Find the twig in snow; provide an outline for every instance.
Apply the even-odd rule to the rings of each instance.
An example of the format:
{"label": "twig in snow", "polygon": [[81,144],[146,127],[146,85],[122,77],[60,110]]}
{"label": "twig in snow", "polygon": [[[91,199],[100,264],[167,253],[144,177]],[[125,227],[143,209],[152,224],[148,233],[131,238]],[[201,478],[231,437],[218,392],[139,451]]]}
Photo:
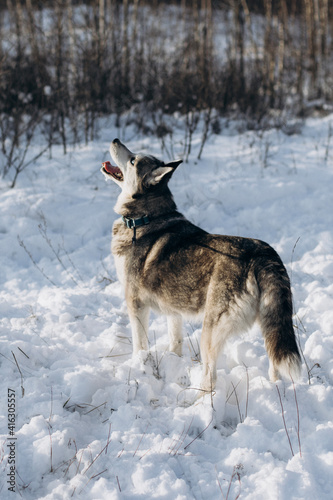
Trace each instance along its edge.
{"label": "twig in snow", "polygon": [[53,452],[52,439],[51,428],[52,428],[49,422],[47,422],[49,435],[50,439],[50,471],[52,474],[53,470]]}
{"label": "twig in snow", "polygon": [[76,470],[76,474],[80,473],[79,472],[80,467],[84,451],[85,450],[82,450],[80,458],[78,462],[77,468]]}
{"label": "twig in snow", "polygon": [[[73,442],[75,447],[75,453],[73,457],[65,463],[68,463],[68,465],[65,471],[64,472],[64,477],[66,477],[67,473],[68,473],[70,468],[77,460],[77,454],[78,452],[76,442],[74,438],[73,441],[70,437],[68,444],[68,448],[69,447],[71,446],[71,442]],[[62,464],[59,466],[62,467]]]}
{"label": "twig in snow", "polygon": [[99,405],[94,407],[87,412],[84,413],[84,415],[86,415],[96,410],[104,405],[106,405],[107,402],[106,401],[104,402],[103,403]]}
{"label": "twig in snow", "polygon": [[223,492],[221,484],[218,477],[218,474],[216,466],[215,467],[216,474],[216,478],[221,494],[223,498],[225,498]]}
{"label": "twig in snow", "polygon": [[[105,450],[107,449],[110,442],[108,438],[106,445],[103,448],[96,456],[91,462],[90,464],[84,472],[83,474],[85,475],[92,466]],[[93,477],[89,478],[92,479],[92,478]]]}
{"label": "twig in snow", "polygon": [[249,392],[249,380],[248,367],[244,364],[246,371],[246,398],[245,415],[244,419],[245,418],[247,417],[248,410]]}
{"label": "twig in snow", "polygon": [[46,219],[43,213],[40,214],[42,221],[38,226],[39,231],[41,235],[44,239],[50,248],[52,252],[64,270],[69,276],[73,283],[78,286],[78,283],[68,269],[59,255],[59,251],[60,250],[56,251],[53,245],[51,240],[47,234],[47,224]]}
{"label": "twig in snow", "polygon": [[[298,334],[296,338],[298,347],[308,371],[308,374],[309,386],[311,382],[310,383],[309,367],[304,354],[300,340],[300,334],[298,325],[293,325],[295,326],[293,327],[297,329],[297,334]],[[300,237],[298,237],[296,241],[292,250],[291,260],[290,265],[291,265],[290,278],[290,282],[292,283],[293,264],[293,260],[295,249],[300,239]],[[304,326],[300,318],[296,314],[295,316],[301,325],[303,329],[303,333],[304,332],[306,331]],[[295,309],[294,307],[293,305],[293,309]]]}
{"label": "twig in snow", "polygon": [[28,355],[19,347],[18,346],[18,350],[28,359],[30,359]]}
{"label": "twig in snow", "polygon": [[116,478],[119,490],[121,493],[121,489],[118,476],[116,476]]}
{"label": "twig in snow", "polygon": [[290,376],[292,381],[294,393],[295,403],[296,407],[297,419],[297,433],[299,449],[300,457],[302,457],[301,445],[300,436],[300,418],[298,402],[296,391],[296,387],[295,386],[294,381],[291,375]]}
{"label": "twig in snow", "polygon": [[188,434],[189,430],[191,427],[193,420],[194,417],[192,417],[191,421],[185,433],[185,424],[182,432],[179,438],[175,442],[175,444],[174,444],[169,452],[170,455],[175,456],[178,452],[180,448],[184,442],[185,439]]}
{"label": "twig in snow", "polygon": [[92,476],[91,477],[89,480],[90,482],[90,480],[95,478],[99,476],[108,470],[109,469],[104,469],[104,470]]}
{"label": "twig in snow", "polygon": [[308,368],[308,374],[309,384],[310,386],[310,381],[312,377],[312,370],[315,368],[321,368],[320,364],[319,363],[315,363],[311,368],[306,367]]}
{"label": "twig in snow", "polygon": [[243,420],[240,408],[240,406],[237,393],[236,388],[233,383],[232,381],[231,383],[233,387],[233,391],[235,395],[236,401],[237,406],[240,420],[240,423],[243,423]]}
{"label": "twig in snow", "polygon": [[213,421],[213,416],[211,420],[208,424],[193,440],[184,447],[184,450],[186,450],[194,441],[202,436],[202,434],[206,431]]}
{"label": "twig in snow", "polygon": [[82,276],[74,263],[67,250],[65,247],[64,238],[63,234],[62,237],[62,248],[68,260],[72,266],[73,268],[76,272],[81,282],[83,282],[84,281]]}
{"label": "twig in snow", "polygon": [[109,425],[109,431],[107,441],[107,445],[105,449],[105,454],[107,454],[108,448],[108,444],[110,443],[111,427],[111,422]]}
{"label": "twig in snow", "polygon": [[292,282],[293,266],[293,260],[296,247],[301,237],[299,236],[296,241],[293,247],[291,255],[290,268],[290,282]]}
{"label": "twig in snow", "polygon": [[[95,474],[89,478],[89,479],[80,491],[79,493],[80,495],[87,486],[91,480],[96,478],[97,477],[98,477],[102,474],[108,470],[109,469],[104,469],[104,470],[100,472]],[[72,494],[72,496],[73,496],[75,489]]]}
{"label": "twig in snow", "polygon": [[295,316],[297,321],[301,324],[301,329],[298,324],[292,326],[297,329],[297,336],[296,338],[298,347],[302,357],[307,369],[309,385],[311,385],[311,370],[306,359],[301,345],[300,338],[300,331],[302,331],[306,334],[306,330],[304,325],[300,317],[296,314]]}
{"label": "twig in snow", "polygon": [[53,413],[53,388],[51,385],[51,406],[50,411],[49,422],[50,424],[51,420]]}
{"label": "twig in snow", "polygon": [[155,330],[153,331],[154,337],[155,351],[155,355],[156,361],[155,359],[155,364],[153,364],[153,373],[154,375],[158,380],[162,378],[160,372],[160,364],[164,356],[165,352],[165,350],[162,354],[159,360],[158,357],[158,352],[156,348],[156,334]]}
{"label": "twig in snow", "polygon": [[231,488],[232,483],[235,477],[237,477],[239,484],[239,491],[237,495],[234,500],[236,500],[240,497],[241,487],[241,483],[240,474],[238,470],[243,468],[243,464],[239,464],[235,466],[234,466],[232,474],[229,481],[227,493],[226,498],[223,493],[222,486],[219,480],[218,475],[216,468],[215,467],[216,473],[216,477],[219,488],[222,496],[224,500],[228,500]]}
{"label": "twig in snow", "polygon": [[140,461],[145,455],[146,457],[146,453],[147,455],[151,450],[151,448],[147,449],[149,450],[145,450],[147,451],[142,455],[141,456],[139,459]]}
{"label": "twig in snow", "polygon": [[241,484],[240,475],[238,471],[239,468],[243,466],[238,465],[236,466],[234,466],[233,472],[229,482],[229,485],[227,493],[226,500],[228,500],[229,495],[232,482],[235,477],[237,477],[239,484],[239,492],[235,499],[236,500],[239,498],[240,494],[240,490]]}
{"label": "twig in snow", "polygon": [[227,396],[226,402],[228,402],[234,393],[241,381],[240,379],[235,387],[234,384],[232,384],[234,389],[233,390],[230,394],[230,395]]}
{"label": "twig in snow", "polygon": [[24,396],[25,391],[24,389],[23,382],[24,380],[22,372],[20,368],[17,360],[15,355],[13,351],[11,351],[16,365],[19,371],[21,379],[21,385],[22,399]]}
{"label": "twig in snow", "polygon": [[326,148],[324,161],[325,161],[326,164],[328,162],[330,147],[330,143],[333,133],[333,131],[332,122],[329,123],[328,131],[328,135]]}
{"label": "twig in snow", "polygon": [[138,450],[143,438],[145,435],[149,425],[149,421],[144,432],[141,437],[137,447],[133,455],[133,457],[135,456]]}
{"label": "twig in snow", "polygon": [[277,390],[279,398],[282,411],[282,417],[286,434],[288,439],[289,444],[291,451],[293,457],[294,455],[294,454],[290,438],[287,428],[284,414],[284,410],[281,395],[278,386],[276,385]]}
{"label": "twig in snow", "polygon": [[56,283],[51,280],[45,273],[42,268],[40,268],[34,259],[31,253],[27,248],[24,243],[23,240],[22,241],[19,235],[17,236],[19,244],[25,251],[31,260],[34,265],[41,273],[52,285],[57,287]]}
{"label": "twig in snow", "polygon": [[[196,362],[200,362],[201,359],[200,354],[200,350],[199,343],[196,335],[195,339],[197,344],[197,348],[194,346],[191,338],[188,332],[189,331],[186,331],[189,343],[190,343],[190,346],[194,354],[194,358],[191,359]],[[193,332],[193,328],[191,325],[192,329],[192,334]]]}

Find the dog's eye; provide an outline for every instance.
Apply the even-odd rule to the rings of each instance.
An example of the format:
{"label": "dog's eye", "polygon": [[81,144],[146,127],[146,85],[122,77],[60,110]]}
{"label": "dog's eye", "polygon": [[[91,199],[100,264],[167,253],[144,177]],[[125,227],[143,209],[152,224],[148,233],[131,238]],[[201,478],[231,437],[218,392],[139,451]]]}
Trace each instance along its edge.
{"label": "dog's eye", "polygon": [[130,162],[133,166],[135,162],[135,157],[132,157],[130,160]]}

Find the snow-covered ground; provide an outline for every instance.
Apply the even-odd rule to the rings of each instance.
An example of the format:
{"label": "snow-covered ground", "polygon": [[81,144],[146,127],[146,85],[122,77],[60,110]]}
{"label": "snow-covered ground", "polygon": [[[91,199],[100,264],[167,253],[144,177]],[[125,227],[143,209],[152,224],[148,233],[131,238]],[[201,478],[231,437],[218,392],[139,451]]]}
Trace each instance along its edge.
{"label": "snow-covered ground", "polygon": [[[108,143],[119,134],[110,120],[104,124],[98,140],[63,157],[61,147],[54,147],[52,160],[46,154],[19,176],[16,189],[7,189],[8,179],[0,183],[0,371],[1,375],[0,456],[0,499],[20,498],[29,499],[171,499],[332,500],[333,478],[333,148],[332,117],[308,120],[299,135],[286,135],[280,131],[236,133],[236,127],[224,128],[221,135],[211,137],[199,162],[195,160],[201,137],[195,134],[190,162],[179,167],[170,184],[180,210],[192,221],[208,231],[261,238],[277,249],[290,272],[294,296],[295,326],[304,357],[302,379],[294,384],[286,382],[270,383],[267,376],[268,362],[259,328],[231,340],[220,358],[216,394],[188,406],[188,387],[197,387],[201,369],[199,357],[200,324],[184,324],[185,347],[183,359],[167,352],[166,318],[152,315],[150,325],[150,351],[135,360],[131,360],[131,334],[123,295],[110,254],[110,231],[116,216],[112,210],[119,190],[113,182],[106,183],[99,170],[101,162],[109,159]],[[129,128],[119,136],[132,148],[163,156],[158,140],[136,136]],[[174,135],[174,149],[176,154],[182,149],[180,132]]]}

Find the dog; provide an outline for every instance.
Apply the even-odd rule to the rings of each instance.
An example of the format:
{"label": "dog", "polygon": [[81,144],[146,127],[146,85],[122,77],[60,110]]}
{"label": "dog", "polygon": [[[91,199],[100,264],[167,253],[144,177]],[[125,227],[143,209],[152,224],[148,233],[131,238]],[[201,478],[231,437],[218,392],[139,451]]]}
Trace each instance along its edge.
{"label": "dog", "polygon": [[301,359],[294,332],[292,320],[292,298],[288,274],[280,258],[274,249],[266,243],[256,239],[210,234],[190,222],[178,211],[167,182],[183,160],[166,163],[152,156],[132,153],[120,140],[114,139],[110,146],[110,154],[115,166],[108,161],[103,163],[101,170],[106,177],[111,179],[122,189],[113,210],[121,216],[113,225],[111,249],[114,257],[118,277],[125,290],[125,295],[132,333],[133,355],[148,348],[148,332],[149,310],[153,309],[167,315],[168,330],[170,342],[169,351],[182,356],[182,318],[199,318],[203,321],[200,348],[202,363],[202,375],[200,389],[202,393],[212,392],[216,383],[216,364],[218,356],[228,338],[248,330],[257,320],[260,325],[269,359],[269,377],[272,382],[281,377],[299,378],[301,367]]}

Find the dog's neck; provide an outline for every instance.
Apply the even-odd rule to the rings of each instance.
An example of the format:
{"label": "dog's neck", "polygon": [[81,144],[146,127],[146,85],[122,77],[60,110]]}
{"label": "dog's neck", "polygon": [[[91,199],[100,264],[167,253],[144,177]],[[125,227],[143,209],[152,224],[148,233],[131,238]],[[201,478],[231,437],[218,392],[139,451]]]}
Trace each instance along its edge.
{"label": "dog's neck", "polygon": [[176,211],[177,208],[170,191],[167,187],[164,187],[163,193],[158,190],[154,190],[150,193],[142,194],[139,193],[133,196],[125,195],[121,193],[114,208],[115,212],[124,217],[130,219],[137,219],[147,215],[151,219]]}

